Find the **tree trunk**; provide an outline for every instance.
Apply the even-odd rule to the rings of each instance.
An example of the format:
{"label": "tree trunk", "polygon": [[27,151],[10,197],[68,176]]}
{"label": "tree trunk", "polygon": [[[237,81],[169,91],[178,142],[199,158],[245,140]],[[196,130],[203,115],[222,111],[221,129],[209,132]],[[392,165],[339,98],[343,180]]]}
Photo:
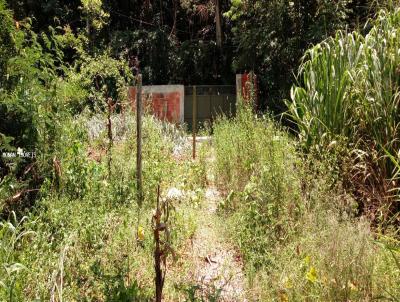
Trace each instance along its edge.
{"label": "tree trunk", "polygon": [[215,0],[215,13],[216,31],[216,42],[218,47],[221,48],[222,48],[222,28],[221,19],[220,6],[220,2],[219,0]]}
{"label": "tree trunk", "polygon": [[171,31],[170,36],[176,36],[176,29],[177,17],[177,13],[178,7],[177,0],[174,0],[173,3],[173,12],[174,10],[173,25]]}

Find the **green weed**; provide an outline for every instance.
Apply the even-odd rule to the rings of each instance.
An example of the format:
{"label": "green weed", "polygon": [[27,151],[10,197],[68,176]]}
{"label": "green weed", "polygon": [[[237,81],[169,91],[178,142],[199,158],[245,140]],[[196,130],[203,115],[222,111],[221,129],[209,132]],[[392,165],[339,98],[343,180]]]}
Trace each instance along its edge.
{"label": "green weed", "polygon": [[387,256],[387,251],[374,243],[374,236],[367,221],[363,218],[355,218],[356,202],[342,189],[334,168],[328,166],[331,161],[321,162],[311,155],[303,155],[296,148],[295,142],[269,118],[260,118],[253,115],[250,110],[245,109],[232,121],[223,119],[216,124],[214,142],[216,158],[215,169],[221,188],[226,192],[226,199],[221,206],[221,215],[226,215],[231,235],[244,257],[250,296],[250,300],[263,301],[369,301],[381,296],[386,297],[399,295],[398,288],[395,282],[400,276],[394,259]]}

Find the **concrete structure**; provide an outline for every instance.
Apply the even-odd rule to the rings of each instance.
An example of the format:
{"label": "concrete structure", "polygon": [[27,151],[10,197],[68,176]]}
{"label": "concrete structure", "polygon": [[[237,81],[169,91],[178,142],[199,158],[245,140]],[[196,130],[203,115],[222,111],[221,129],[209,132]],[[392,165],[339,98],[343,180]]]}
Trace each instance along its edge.
{"label": "concrete structure", "polygon": [[[197,121],[199,124],[212,123],[215,118],[219,115],[233,116],[236,111],[236,101],[238,94],[241,100],[248,102],[251,100],[253,95],[255,99],[254,107],[257,108],[258,104],[258,90],[257,77],[252,73],[245,73],[236,76],[236,86],[220,85],[197,85]],[[142,98],[144,105],[144,111],[153,113],[158,119],[177,124],[187,123],[190,130],[192,126],[193,102],[193,86],[173,85],[155,85],[151,86],[142,86]],[[136,100],[136,87],[132,86],[129,89],[129,98],[132,106],[132,110],[135,110]]]}
{"label": "concrete structure", "polygon": [[[151,112],[158,118],[161,120],[165,120],[169,122],[178,124],[184,122],[184,85],[154,85],[152,86],[142,86],[142,99],[144,103],[144,110]],[[135,110],[136,98],[136,87],[129,87],[129,98],[132,106],[132,110]]]}
{"label": "concrete structure", "polygon": [[249,73],[239,74],[236,75],[236,85],[237,95],[240,96],[240,100],[241,100],[247,103],[251,101],[253,96],[254,98],[254,109],[258,109],[257,108],[259,104],[258,93],[258,80],[256,75],[252,72]]}

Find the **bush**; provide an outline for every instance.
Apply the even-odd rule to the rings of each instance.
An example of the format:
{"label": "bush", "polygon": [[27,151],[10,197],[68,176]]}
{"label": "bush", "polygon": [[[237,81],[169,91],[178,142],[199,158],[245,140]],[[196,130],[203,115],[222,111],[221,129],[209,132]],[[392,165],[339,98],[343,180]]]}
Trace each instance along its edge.
{"label": "bush", "polygon": [[69,116],[59,95],[60,89],[59,73],[62,65],[62,54],[56,51],[52,52],[49,48],[58,49],[52,37],[44,34],[38,36],[29,29],[30,25],[28,21],[18,30],[13,30],[10,34],[14,43],[15,53],[11,52],[4,63],[6,69],[4,88],[0,89],[0,97],[2,101],[0,105],[0,152],[12,152],[21,151],[36,154],[36,156],[24,157],[15,157],[8,159],[2,156],[0,160],[0,177],[7,177],[11,189],[2,191],[6,194],[1,198],[7,202],[0,204],[0,212],[4,207],[11,208],[24,204],[21,200],[30,201],[35,197],[44,179],[51,175],[53,167],[53,158],[56,151],[56,142],[62,127],[62,122]]}
{"label": "bush", "polygon": [[84,104],[74,104],[79,110],[80,113],[87,105],[92,110],[97,111],[106,112],[108,102],[111,101],[116,111],[121,112],[126,107],[127,97],[127,88],[132,81],[132,75],[126,60],[120,59],[115,59],[111,57],[107,51],[93,57],[86,54],[82,54],[81,62],[71,71],[69,79],[73,82],[78,82],[87,93],[86,104],[81,101]]}

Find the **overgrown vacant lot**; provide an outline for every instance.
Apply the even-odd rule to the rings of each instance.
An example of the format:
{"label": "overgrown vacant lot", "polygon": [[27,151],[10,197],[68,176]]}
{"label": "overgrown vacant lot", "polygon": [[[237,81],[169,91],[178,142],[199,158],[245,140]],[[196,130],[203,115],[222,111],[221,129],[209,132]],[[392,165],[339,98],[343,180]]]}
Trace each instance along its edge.
{"label": "overgrown vacant lot", "polygon": [[[118,13],[119,4],[99,0],[70,2],[55,0],[46,6],[0,0],[0,301],[241,301],[400,301],[400,181],[400,51],[400,10],[396,1],[365,1],[368,8],[360,6],[358,1],[256,1],[174,1],[168,8],[146,0],[132,10],[140,12],[140,16]],[[237,99],[235,117],[218,116],[210,127],[201,129],[196,158],[192,159],[192,140],[185,127],[156,119],[147,108],[142,117],[142,188],[138,181],[138,118],[127,95],[128,85],[140,86],[139,71],[149,83],[163,84],[179,80],[192,85],[199,81],[224,84],[230,80],[230,63],[238,70],[248,68],[248,60],[260,75],[260,103],[283,109],[278,115],[254,110],[255,86],[248,82],[249,96]],[[53,12],[55,24],[47,22],[39,8]],[[268,104],[265,92],[268,87],[275,98]],[[288,74],[298,68],[296,81]],[[181,30],[183,24],[198,34]],[[216,39],[204,43],[212,32]],[[333,16],[337,17],[330,25],[325,21]],[[295,59],[309,47],[301,60]],[[130,22],[140,22],[132,30]]]}
{"label": "overgrown vacant lot", "polygon": [[[144,184],[144,205],[139,209],[137,205],[134,175],[135,166],[134,135],[128,128],[122,141],[116,142],[111,151],[112,155],[111,176],[108,177],[108,157],[101,156],[102,130],[92,141],[84,140],[83,136],[75,137],[77,133],[85,132],[80,125],[96,128],[92,118],[86,123],[82,119],[71,123],[64,139],[70,141],[69,146],[59,160],[63,169],[59,180],[62,191],[53,190],[51,182],[46,184],[41,189],[42,198],[38,201],[34,211],[23,217],[10,212],[10,221],[1,224],[2,297],[16,301],[50,300],[87,301],[113,301],[150,300],[153,295],[153,241],[151,219],[156,197],[158,183],[164,197],[169,187],[175,187],[188,193],[174,201],[170,222],[170,246],[175,251],[172,263],[168,265],[171,270],[181,268],[179,277],[186,281],[182,265],[188,265],[181,258],[185,247],[197,228],[195,210],[202,202],[201,183],[203,175],[202,168],[198,162],[192,163],[187,157],[185,146],[179,132],[174,133],[174,127],[162,124],[149,117],[144,120],[144,132],[145,142],[143,152]],[[168,279],[166,299],[174,302],[179,291],[174,286],[185,286]],[[173,150],[182,147],[181,155],[185,160],[175,160]],[[139,226],[139,240],[136,232]]]}
{"label": "overgrown vacant lot", "polygon": [[[73,142],[59,161],[64,168],[60,181],[65,191],[52,190],[51,182],[42,187],[41,198],[26,217],[10,212],[8,221],[1,226],[2,296],[15,301],[57,301],[150,301],[154,295],[153,251],[154,247],[151,219],[155,205],[157,185],[161,184],[162,198],[170,198],[173,206],[169,223],[171,253],[167,257],[164,301],[245,301],[303,301],[368,301],[378,297],[393,299],[399,296],[399,270],[395,232],[380,233],[368,220],[358,215],[356,201],[344,190],[331,166],[313,156],[301,153],[295,140],[268,117],[257,118],[245,107],[234,120],[221,119],[215,126],[211,145],[203,142],[198,159],[192,163],[190,146],[180,132],[149,117],[145,119],[144,168],[145,201],[141,210],[136,205],[134,172],[135,158],[133,133],[129,129],[112,149],[111,179],[107,176],[108,159],[106,155],[95,160],[88,155],[88,150],[101,150],[101,132],[95,140],[78,141],[71,138],[84,123],[80,120],[71,124],[68,140]],[[220,193],[213,195],[212,188],[216,188]],[[137,240],[138,225],[141,234]],[[93,119],[86,124],[93,125]]]}

